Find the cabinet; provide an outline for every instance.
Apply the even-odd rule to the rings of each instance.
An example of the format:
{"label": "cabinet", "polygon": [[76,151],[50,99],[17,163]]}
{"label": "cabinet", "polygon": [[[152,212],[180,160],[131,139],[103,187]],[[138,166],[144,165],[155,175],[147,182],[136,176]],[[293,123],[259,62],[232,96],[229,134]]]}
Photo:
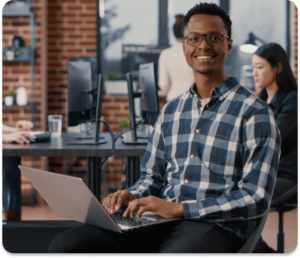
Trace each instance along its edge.
{"label": "cabinet", "polygon": [[35,110],[36,101],[35,100],[35,52],[36,46],[35,27],[34,8],[30,6],[29,1],[16,1],[11,4],[7,3],[3,8],[2,13],[3,18],[6,17],[29,17],[30,21],[31,33],[31,43],[29,47],[22,47],[18,48],[18,55],[11,59],[7,57],[6,53],[8,49],[4,47],[2,50],[3,62],[29,62],[31,67],[31,95],[32,95],[30,104],[31,110],[31,115],[33,124],[34,124],[36,111]]}

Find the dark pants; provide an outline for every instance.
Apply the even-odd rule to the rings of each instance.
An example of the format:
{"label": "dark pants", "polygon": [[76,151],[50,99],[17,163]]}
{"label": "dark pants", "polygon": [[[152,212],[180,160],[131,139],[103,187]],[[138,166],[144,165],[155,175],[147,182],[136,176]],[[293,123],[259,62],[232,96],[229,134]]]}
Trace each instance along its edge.
{"label": "dark pants", "polygon": [[85,225],[63,232],[55,237],[49,247],[49,252],[58,253],[72,252],[75,253],[156,253],[226,253],[236,252],[241,246],[239,239],[233,234],[221,228],[215,224],[205,223],[206,222],[184,220],[159,225],[151,226],[147,228],[129,231],[122,234],[110,231],[89,225]]}
{"label": "dark pants", "polygon": [[2,192],[2,211],[9,210],[16,210],[20,211],[21,209],[21,180],[20,171],[18,167],[19,164],[20,166],[20,157],[3,157],[2,170]]}

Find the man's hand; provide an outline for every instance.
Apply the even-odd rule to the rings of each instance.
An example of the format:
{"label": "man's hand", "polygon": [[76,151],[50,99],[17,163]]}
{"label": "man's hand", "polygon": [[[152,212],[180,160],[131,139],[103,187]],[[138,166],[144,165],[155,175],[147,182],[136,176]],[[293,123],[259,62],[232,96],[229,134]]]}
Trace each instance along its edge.
{"label": "man's hand", "polygon": [[30,131],[33,127],[33,126],[32,122],[24,120],[21,120],[17,122],[16,127],[18,129],[24,131]]}
{"label": "man's hand", "polygon": [[120,190],[115,193],[108,195],[103,201],[103,205],[107,211],[111,214],[112,214],[116,211],[115,210],[121,209],[120,208],[128,205],[130,201],[131,201],[137,198],[127,190]]}
{"label": "man's hand", "polygon": [[2,142],[5,143],[9,143],[16,142],[20,144],[24,144],[25,143],[29,144],[30,142],[29,140],[25,138],[25,136],[31,138],[31,139],[35,139],[36,137],[28,132],[22,131],[17,131],[19,132],[15,132],[7,134],[2,134]]}
{"label": "man's hand", "polygon": [[139,208],[138,212],[137,210],[137,214],[138,218],[140,218],[144,212],[149,211],[153,212],[157,214],[162,217],[167,218],[183,217],[184,216],[184,212],[183,207],[181,203],[178,203],[168,202],[157,197],[153,196],[148,196],[148,197],[137,199],[132,200],[129,204],[123,215],[126,218],[129,214],[132,219],[134,216],[135,211]]}

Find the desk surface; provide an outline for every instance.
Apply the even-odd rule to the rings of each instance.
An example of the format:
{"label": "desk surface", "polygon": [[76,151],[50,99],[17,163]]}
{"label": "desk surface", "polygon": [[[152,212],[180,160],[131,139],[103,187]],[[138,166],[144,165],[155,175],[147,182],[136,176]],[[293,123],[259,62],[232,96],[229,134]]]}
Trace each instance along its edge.
{"label": "desk surface", "polygon": [[[18,144],[2,144],[3,152],[3,156],[66,156],[84,156],[91,157],[104,156],[108,156],[112,155],[112,140],[109,133],[100,133],[107,141],[106,143],[97,145],[68,145],[67,142],[68,137],[66,133],[63,133],[61,137],[57,138],[51,138],[50,142],[27,144],[22,145]],[[147,145],[126,145],[122,143],[121,139],[118,139],[115,144],[115,155],[118,156],[130,157],[131,156],[143,156]]]}

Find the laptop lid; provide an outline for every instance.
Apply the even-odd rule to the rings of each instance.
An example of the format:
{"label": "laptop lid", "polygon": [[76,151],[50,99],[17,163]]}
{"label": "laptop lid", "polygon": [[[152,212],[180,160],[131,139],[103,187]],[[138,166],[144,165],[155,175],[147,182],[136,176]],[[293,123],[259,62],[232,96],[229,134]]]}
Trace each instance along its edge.
{"label": "laptop lid", "polygon": [[[146,225],[129,225],[126,223],[121,222],[118,225],[116,222],[101,204],[81,178],[74,177],[22,166],[18,166],[21,170],[44,199],[57,215],[63,217],[92,225],[117,232],[122,233],[122,231],[145,226]],[[181,219],[182,218],[173,218],[169,219],[163,218],[152,212],[144,212],[140,220],[147,220],[147,224],[159,224]]]}
{"label": "laptop lid", "polygon": [[44,199],[57,215],[63,217],[85,223],[94,225],[106,229],[117,232],[122,233],[121,229],[119,227],[106,211],[81,178],[73,177],[45,171],[22,166],[18,166],[21,170]]}

